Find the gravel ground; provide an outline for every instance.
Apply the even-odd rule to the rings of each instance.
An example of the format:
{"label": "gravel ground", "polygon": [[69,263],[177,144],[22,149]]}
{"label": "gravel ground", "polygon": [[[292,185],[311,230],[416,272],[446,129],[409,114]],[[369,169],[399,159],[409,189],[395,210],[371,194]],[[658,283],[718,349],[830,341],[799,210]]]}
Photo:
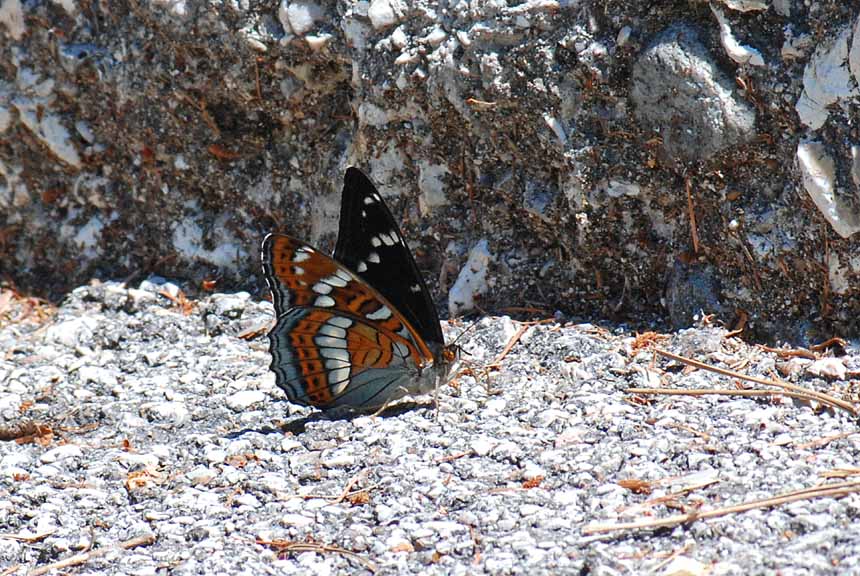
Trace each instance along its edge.
{"label": "gravel ground", "polygon": [[[738,389],[740,381],[654,356],[630,330],[564,322],[523,324],[504,317],[484,318],[463,340],[471,367],[439,393],[438,410],[427,397],[380,415],[333,420],[288,404],[270,372],[265,331],[272,318],[271,305],[244,294],[220,294],[189,303],[174,284],[153,277],[132,290],[112,282],[79,288],[48,318],[36,322],[14,317],[24,304],[0,298],[0,410],[3,438],[0,451],[0,575],[36,573],[52,563],[73,559],[61,572],[79,574],[332,574],[336,573],[513,574],[860,574],[860,498],[853,483],[842,498],[811,498],[662,527],[590,533],[596,525],[655,520],[719,509],[802,489],[852,480],[860,450],[854,417],[843,410],[827,411],[802,400],[724,396],[643,396],[624,392],[629,386]],[[838,358],[791,359],[733,339],[717,328],[702,327],[666,335],[661,347],[713,364],[766,378],[778,373],[796,384],[849,399],[860,377],[860,354],[849,343]],[[448,327],[449,338],[464,326]]]}

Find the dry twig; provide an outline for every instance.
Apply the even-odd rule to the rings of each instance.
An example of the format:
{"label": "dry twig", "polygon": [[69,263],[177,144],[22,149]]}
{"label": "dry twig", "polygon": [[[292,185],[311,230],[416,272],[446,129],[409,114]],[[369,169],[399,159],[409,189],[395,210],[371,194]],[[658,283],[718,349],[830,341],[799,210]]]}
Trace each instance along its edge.
{"label": "dry twig", "polygon": [[813,400],[830,407],[845,410],[854,416],[858,416],[858,410],[853,404],[823,393],[807,389],[784,382],[776,380],[747,375],[731,370],[714,366],[675,354],[659,348],[655,348],[655,352],[660,355],[694,367],[738,379],[754,382],[758,384],[780,388],[780,391],[756,390],[706,389],[708,390],[632,388],[625,391],[632,394],[688,395],[692,396],[709,395],[762,396],[782,395],[809,401]]}
{"label": "dry twig", "polygon": [[527,323],[522,323],[517,331],[509,340],[500,354],[496,357],[494,361],[487,366],[487,368],[494,367],[498,367],[501,363],[501,362],[508,354],[524,334],[530,328],[531,324]]}
{"label": "dry twig", "polygon": [[802,449],[818,448],[826,445],[833,441],[843,439],[858,433],[857,431],[850,431],[852,432],[847,432],[829,436],[820,438],[803,444],[796,445],[795,448]]}
{"label": "dry twig", "polygon": [[43,440],[45,441],[40,443],[44,445],[48,444],[53,436],[53,431],[51,427],[42,423],[31,421],[25,421],[6,426],[0,426],[0,441],[15,441],[20,444]]}
{"label": "dry twig", "polygon": [[584,527],[582,531],[583,536],[625,530],[650,529],[676,526],[700,520],[704,520],[752,510],[774,507],[796,501],[828,497],[838,498],[853,493],[860,492],[860,482],[844,482],[835,484],[815,487],[786,493],[773,497],[753,501],[737,505],[705,511],[698,511],[686,514],[681,514],[655,520],[649,519],[625,523],[609,524],[595,524]]}
{"label": "dry twig", "polygon": [[310,542],[298,542],[283,540],[266,541],[258,539],[255,543],[269,547],[280,553],[286,553],[305,552],[309,551],[321,554],[328,552],[336,553],[360,563],[374,574],[377,570],[376,565],[369,560],[351,551],[335,546],[321,544]]}
{"label": "dry twig", "polygon": [[141,546],[150,545],[156,541],[156,536],[153,534],[146,534],[119,543],[113,546],[107,546],[76,555],[60,561],[36,568],[29,572],[27,576],[40,576],[55,570],[59,570],[73,566],[82,565],[90,560],[104,555],[109,552],[121,549],[129,549]]}

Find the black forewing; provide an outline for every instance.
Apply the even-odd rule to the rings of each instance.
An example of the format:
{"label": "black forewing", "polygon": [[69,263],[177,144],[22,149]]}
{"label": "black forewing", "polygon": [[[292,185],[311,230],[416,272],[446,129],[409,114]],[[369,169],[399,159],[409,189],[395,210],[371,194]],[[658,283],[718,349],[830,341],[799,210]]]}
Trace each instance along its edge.
{"label": "black forewing", "polygon": [[[345,173],[340,215],[338,238],[333,257],[359,276],[388,299],[409,322],[426,342],[444,343],[437,312],[426,285],[402,236],[399,227],[372,182],[357,168],[349,167]],[[393,236],[396,241],[391,245],[379,241],[382,235]],[[372,253],[378,254],[379,263],[373,262]],[[372,241],[373,237],[377,239],[376,247]]]}

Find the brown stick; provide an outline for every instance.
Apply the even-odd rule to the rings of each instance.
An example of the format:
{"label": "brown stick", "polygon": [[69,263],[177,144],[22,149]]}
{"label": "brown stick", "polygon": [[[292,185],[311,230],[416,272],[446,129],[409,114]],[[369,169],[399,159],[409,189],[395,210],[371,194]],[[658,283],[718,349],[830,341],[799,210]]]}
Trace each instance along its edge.
{"label": "brown stick", "polygon": [[351,551],[335,546],[322,544],[286,541],[274,541],[256,540],[256,544],[265,545],[279,552],[289,552],[289,553],[310,551],[322,554],[329,552],[336,553],[348,558],[350,558],[360,563],[373,573],[377,571],[376,565],[371,561]]}
{"label": "brown stick", "polygon": [[857,431],[851,431],[821,438],[802,444],[795,445],[795,448],[802,449],[818,448],[826,445],[833,441],[843,439],[858,433]]}
{"label": "brown stick", "polygon": [[747,397],[760,397],[785,396],[809,401],[818,399],[811,395],[794,392],[785,391],[763,390],[757,389],[753,390],[715,389],[678,389],[656,388],[629,388],[624,391],[631,394],[661,395],[696,396],[717,395],[721,395]]}
{"label": "brown stick", "polygon": [[529,328],[533,324],[529,323],[522,323],[515,334],[511,337],[502,351],[495,359],[492,363],[487,366],[487,368],[498,367],[502,361],[512,349]]}
{"label": "brown stick", "polygon": [[694,367],[738,379],[749,381],[768,386],[772,386],[796,393],[802,396],[797,396],[786,394],[788,396],[809,399],[814,399],[824,404],[840,408],[857,417],[857,409],[852,404],[829,395],[797,386],[784,382],[770,379],[747,375],[731,370],[714,366],[669,352],[659,348],[655,348],[655,352],[660,355]]}
{"label": "brown stick", "polygon": [[83,564],[90,560],[104,555],[111,551],[122,549],[129,549],[141,546],[150,545],[156,541],[156,536],[153,534],[146,534],[116,544],[103,547],[73,556],[48,565],[36,568],[29,572],[27,576],[38,576],[46,574],[54,570],[58,570]]}
{"label": "brown stick", "polygon": [[597,524],[584,527],[582,531],[583,535],[599,534],[623,530],[649,529],[674,526],[699,520],[703,520],[756,509],[767,508],[802,500],[826,497],[839,497],[860,491],[860,482],[844,482],[835,484],[810,488],[787,493],[777,496],[702,512],[698,511],[693,513],[676,515],[656,520],[642,520],[633,522],[613,524]]}

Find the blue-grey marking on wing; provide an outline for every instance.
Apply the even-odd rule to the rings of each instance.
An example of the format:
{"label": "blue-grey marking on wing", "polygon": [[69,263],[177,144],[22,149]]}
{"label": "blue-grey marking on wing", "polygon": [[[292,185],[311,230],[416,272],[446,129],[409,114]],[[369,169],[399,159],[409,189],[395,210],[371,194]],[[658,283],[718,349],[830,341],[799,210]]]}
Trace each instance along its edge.
{"label": "blue-grey marking on wing", "polygon": [[[293,308],[282,314],[270,335],[272,342],[272,370],[276,373],[278,385],[285,391],[291,402],[306,405],[315,405],[304,389],[303,384],[308,376],[325,374],[328,380],[330,375],[345,376],[330,380],[328,384],[333,393],[331,407],[342,405],[360,407],[383,405],[384,401],[374,403],[377,398],[383,398],[387,401],[397,399],[407,394],[414,377],[415,367],[405,346],[395,341],[393,348],[393,364],[386,368],[365,368],[354,366],[349,371],[343,370],[344,364],[338,352],[345,350],[347,340],[323,334],[336,333],[341,330],[346,334],[350,326],[363,320],[335,316],[324,322],[312,322],[306,318],[314,308]],[[317,334],[314,338],[314,345],[319,351],[319,360],[324,369],[305,375],[297,368],[298,356],[289,340],[288,335],[296,324],[302,320],[317,324]],[[319,346],[319,341],[324,338],[327,345],[329,340],[341,343],[343,347],[332,345]],[[352,336],[370,340],[355,331]],[[326,364],[333,359],[337,360],[337,366]],[[346,382],[348,383],[341,391],[334,393]],[[318,310],[331,312],[324,308]]]}

